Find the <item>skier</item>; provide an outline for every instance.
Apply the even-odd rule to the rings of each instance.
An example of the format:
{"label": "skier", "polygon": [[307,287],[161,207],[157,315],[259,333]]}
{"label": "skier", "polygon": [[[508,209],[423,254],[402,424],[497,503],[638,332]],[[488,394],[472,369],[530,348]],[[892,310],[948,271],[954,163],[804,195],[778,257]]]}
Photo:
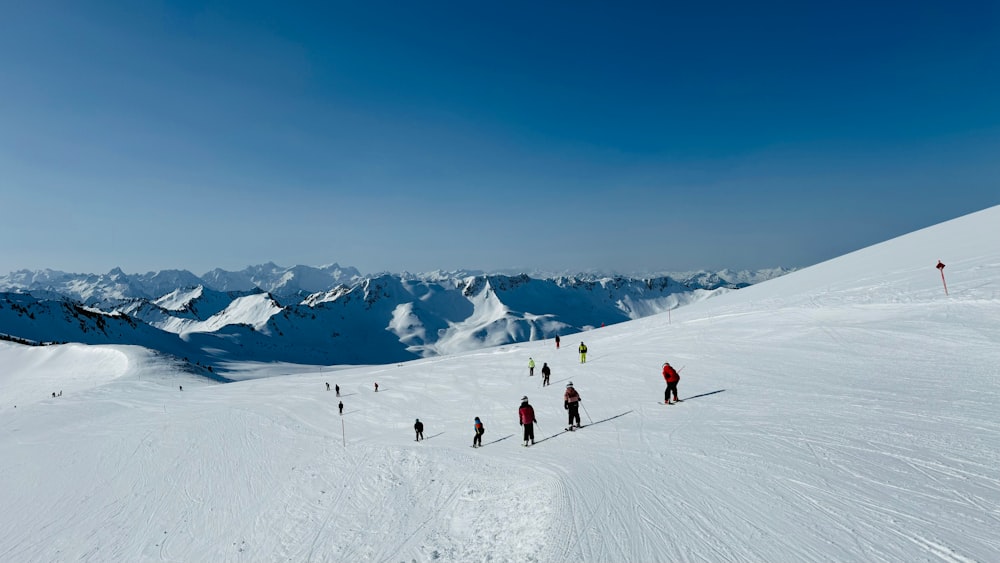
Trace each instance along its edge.
{"label": "skier", "polygon": [[558,350],[560,346],[560,338],[557,334],[555,337],[555,341],[556,347]]}
{"label": "skier", "polygon": [[377,392],[379,386],[377,382],[375,382],[374,385],[375,392]]}
{"label": "skier", "polygon": [[543,363],[541,370],[543,377],[543,387],[549,385],[551,371],[547,363]]}
{"label": "skier", "polygon": [[529,366],[529,376],[533,376],[533,372],[535,367],[535,363],[533,359],[534,358],[529,357],[528,368]]}
{"label": "skier", "polygon": [[338,405],[339,413],[342,417],[343,412],[343,408],[344,406],[342,401],[340,401]]}
{"label": "skier", "polygon": [[414,428],[416,435],[416,441],[419,441],[423,439],[423,423],[420,422],[418,418],[414,424]]}
{"label": "skier", "polygon": [[581,341],[580,345],[578,349],[580,356],[580,363],[586,363],[587,346]]}
{"label": "skier", "polygon": [[330,385],[327,381],[326,383],[326,390],[329,391],[330,389]]}
{"label": "skier", "polygon": [[181,386],[179,386],[179,390],[182,391],[183,391],[183,387]]}
{"label": "skier", "polygon": [[520,423],[523,428],[523,445],[528,446],[529,439],[532,446],[534,442],[533,424],[537,422],[533,408],[529,403],[527,396],[523,396],[521,404],[518,411],[519,419]]}
{"label": "skier", "polygon": [[340,391],[339,384],[335,386],[336,397],[340,397]]}
{"label": "skier", "polygon": [[670,397],[672,392],[675,403],[680,401],[677,395],[677,386],[680,379],[679,373],[666,361],[663,365],[662,374],[667,384],[664,397],[664,404],[671,404]]}
{"label": "skier", "polygon": [[484,426],[479,417],[475,417],[474,426],[475,435],[472,447],[482,447],[482,435],[484,434],[485,430]]}
{"label": "skier", "polygon": [[564,407],[568,412],[568,425],[567,430],[574,428],[574,420],[576,429],[581,427],[579,409],[581,398],[579,394],[575,389],[572,382],[568,382],[564,397]]}

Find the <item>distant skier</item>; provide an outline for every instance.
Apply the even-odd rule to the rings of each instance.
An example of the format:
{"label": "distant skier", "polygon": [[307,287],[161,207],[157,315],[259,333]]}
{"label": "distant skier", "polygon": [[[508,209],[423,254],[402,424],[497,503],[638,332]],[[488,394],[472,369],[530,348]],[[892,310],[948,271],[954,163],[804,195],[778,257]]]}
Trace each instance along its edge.
{"label": "distant skier", "polygon": [[677,386],[680,379],[679,373],[666,361],[663,365],[662,374],[667,384],[664,396],[664,404],[671,404],[670,397],[672,393],[674,399],[674,403],[679,402]]}
{"label": "distant skier", "polygon": [[338,405],[339,413],[342,417],[343,413],[343,410],[344,406],[342,401],[340,401]]}
{"label": "distant skier", "polygon": [[377,392],[379,387],[378,383],[376,382],[375,381],[374,386],[375,392]]}
{"label": "distant skier", "polygon": [[179,386],[179,390],[182,391],[183,391],[183,387],[181,386]]}
{"label": "distant skier", "polygon": [[557,349],[561,348],[560,347],[560,338],[557,334],[555,337],[555,344]]}
{"label": "distant skier", "polygon": [[326,383],[326,390],[329,391],[330,391],[330,385],[327,381]]}
{"label": "distant skier", "polygon": [[52,392],[51,396],[53,397],[51,398],[56,398],[56,392]]}
{"label": "distant skier", "polygon": [[564,397],[564,407],[568,412],[568,425],[567,430],[573,429],[575,420],[575,428],[581,428],[580,422],[579,409],[581,398],[579,394],[575,389],[572,382],[568,382]]}
{"label": "distant skier", "polygon": [[63,393],[63,392],[64,391],[60,390],[57,395],[57,397],[61,397]]}
{"label": "distant skier", "polygon": [[551,370],[547,364],[543,362],[543,365],[541,369],[541,372],[543,376],[543,387],[549,385],[550,376],[551,374]]}
{"label": "distant skier", "polygon": [[335,392],[337,397],[340,397],[340,391],[339,384],[337,385],[335,385]]}
{"label": "distant skier", "polygon": [[578,349],[580,356],[580,363],[586,363],[587,346],[581,341],[580,345]]}
{"label": "distant skier", "polygon": [[529,357],[528,368],[529,366],[529,376],[533,376],[535,365],[533,358]]}
{"label": "distant skier", "polygon": [[417,419],[414,425],[414,429],[416,434],[416,442],[424,439],[423,432],[424,428],[423,423]]}
{"label": "distant skier", "polygon": [[523,428],[523,445],[528,446],[529,439],[532,446],[534,442],[533,424],[537,422],[533,408],[529,403],[527,396],[523,396],[521,404],[518,410],[519,419],[520,423]]}
{"label": "distant skier", "polygon": [[485,431],[484,426],[479,417],[475,417],[474,426],[475,435],[474,436],[473,447],[482,447],[482,437]]}

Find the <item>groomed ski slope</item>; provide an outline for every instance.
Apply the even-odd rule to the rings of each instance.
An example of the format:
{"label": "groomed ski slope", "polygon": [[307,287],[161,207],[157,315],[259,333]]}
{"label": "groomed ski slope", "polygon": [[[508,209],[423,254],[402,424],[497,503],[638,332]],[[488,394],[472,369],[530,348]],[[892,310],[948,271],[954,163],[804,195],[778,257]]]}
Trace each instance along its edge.
{"label": "groomed ski slope", "polygon": [[[34,373],[50,374],[42,360],[56,361],[62,347],[29,349],[0,342],[0,561],[807,561],[1000,561],[1000,210],[998,206],[745,289],[653,317],[562,338],[561,351],[549,340],[393,365],[309,372],[220,385],[179,373],[154,357],[129,353],[127,370],[102,360],[113,347],[77,348],[75,379],[90,364],[93,385],[52,400],[48,381],[35,400],[23,398]],[[523,449],[515,410],[526,393],[538,412],[537,445]],[[566,433],[562,393],[571,379],[583,398],[583,430]],[[681,404],[664,406],[660,365],[666,360],[681,368]],[[527,377],[528,356],[552,366],[552,386],[542,389],[540,376]],[[470,449],[474,416],[486,423],[485,448]],[[326,383],[340,384],[346,413],[340,417]],[[415,443],[411,426],[418,416],[425,424],[425,442]],[[935,263],[944,260],[950,296],[945,296]],[[582,339],[589,347],[588,363],[581,365],[574,350]],[[7,396],[22,393],[16,410]]]}

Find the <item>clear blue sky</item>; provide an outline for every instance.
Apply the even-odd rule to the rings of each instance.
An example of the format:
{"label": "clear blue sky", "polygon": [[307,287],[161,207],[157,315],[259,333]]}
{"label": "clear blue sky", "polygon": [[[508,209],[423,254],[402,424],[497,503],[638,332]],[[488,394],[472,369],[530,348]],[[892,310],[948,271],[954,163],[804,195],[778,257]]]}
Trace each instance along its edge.
{"label": "clear blue sky", "polygon": [[736,2],[113,2],[9,2],[0,21],[0,273],[24,268],[103,273],[118,265],[126,271],[236,269],[269,261],[283,265],[340,263],[368,272],[465,268],[640,271],[805,266],[1000,202],[1000,2],[992,1]]}

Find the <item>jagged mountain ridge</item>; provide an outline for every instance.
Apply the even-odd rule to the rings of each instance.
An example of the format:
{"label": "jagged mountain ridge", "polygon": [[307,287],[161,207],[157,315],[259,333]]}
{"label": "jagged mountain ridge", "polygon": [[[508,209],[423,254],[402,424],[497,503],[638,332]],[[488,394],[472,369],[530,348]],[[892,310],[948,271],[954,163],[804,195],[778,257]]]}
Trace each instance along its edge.
{"label": "jagged mountain ridge", "polygon": [[87,305],[110,309],[129,299],[157,299],[177,289],[188,289],[200,286],[219,292],[268,292],[278,296],[300,296],[330,289],[338,285],[355,283],[363,277],[356,268],[333,264],[317,268],[299,265],[288,268],[270,263],[249,267],[236,273],[215,268],[200,277],[186,270],[164,270],[142,274],[127,274],[117,267],[105,274],[79,274],[47,269],[34,271],[21,270],[0,277],[0,291],[36,293],[40,291],[47,291],[74,299]]}
{"label": "jagged mountain ridge", "polygon": [[[240,271],[228,271],[216,268],[199,277],[188,270],[164,270],[142,274],[127,274],[117,267],[105,274],[80,274],[48,269],[42,270],[19,270],[0,277],[0,291],[39,294],[44,291],[68,297],[87,305],[109,309],[126,300],[138,298],[155,300],[177,289],[187,289],[199,286],[219,292],[267,292],[279,298],[300,298],[316,293],[332,290],[340,286],[352,286],[367,278],[377,277],[385,274],[363,276],[356,268],[335,264],[320,267],[300,266],[284,267],[269,263],[248,267]],[[533,278],[591,282],[609,278],[650,279],[669,277],[683,284],[704,289],[714,289],[719,287],[740,288],[783,275],[794,270],[781,268],[714,272],[700,271],[677,273],[664,272],[627,276],[594,272],[572,274],[564,273],[532,273],[510,272],[489,274],[481,271],[465,270],[391,274],[403,279],[439,282],[476,276],[501,275],[512,277],[527,275]]]}
{"label": "jagged mountain ridge", "polygon": [[[281,269],[269,264],[227,279],[228,292],[204,284],[168,288],[167,281],[193,282],[190,273],[172,271],[131,277],[116,269],[104,276],[17,272],[0,281],[0,289],[16,290],[0,296],[0,332],[28,340],[136,344],[217,366],[229,361],[248,360],[324,364],[363,364],[395,362],[495,345],[547,338],[654,314],[746,285],[727,283],[722,275],[698,274],[696,281],[682,282],[666,276],[642,280],[625,277],[536,279],[525,274],[454,276],[439,272],[423,276],[410,274],[383,274],[329,287],[303,296],[305,288],[345,275],[356,278],[356,270],[337,266],[310,270],[306,267]],[[89,317],[102,314],[109,318],[100,326]],[[264,292],[261,284],[286,293]],[[251,288],[245,286],[246,279],[256,280]]]}

